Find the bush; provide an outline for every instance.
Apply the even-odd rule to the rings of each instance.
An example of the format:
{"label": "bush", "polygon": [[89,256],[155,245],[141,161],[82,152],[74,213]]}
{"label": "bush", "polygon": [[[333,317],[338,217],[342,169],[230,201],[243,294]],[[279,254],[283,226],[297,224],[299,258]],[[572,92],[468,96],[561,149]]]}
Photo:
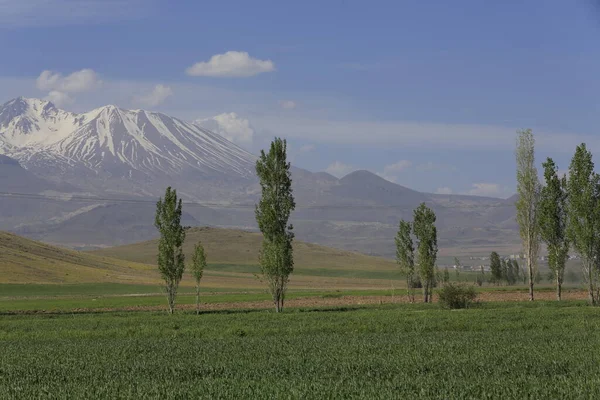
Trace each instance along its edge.
{"label": "bush", "polygon": [[450,283],[445,284],[439,292],[439,302],[442,307],[452,309],[457,309],[468,308],[473,302],[477,296],[475,290],[472,286],[468,286],[449,282]]}

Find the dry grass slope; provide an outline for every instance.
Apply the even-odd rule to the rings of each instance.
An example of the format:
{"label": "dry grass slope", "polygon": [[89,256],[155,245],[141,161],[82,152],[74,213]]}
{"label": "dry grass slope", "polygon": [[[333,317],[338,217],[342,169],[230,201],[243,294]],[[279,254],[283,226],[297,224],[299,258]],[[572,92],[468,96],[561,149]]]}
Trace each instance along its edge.
{"label": "dry grass slope", "polygon": [[134,262],[121,260],[64,249],[31,240],[5,232],[0,232],[0,283],[69,283],[92,282],[145,283],[158,283],[158,275],[154,273],[155,267]]}
{"label": "dry grass slope", "polygon": [[[202,227],[188,230],[184,247],[185,257],[191,257],[194,245],[200,241],[206,249],[209,264],[258,265],[258,256],[262,238],[261,234],[238,230]],[[364,255],[359,253],[335,249],[299,241],[295,241],[294,246],[295,269],[299,270],[306,268],[319,268],[370,271],[376,272],[387,271],[397,271],[397,264],[392,260]],[[92,254],[116,258],[146,264],[155,264],[157,257],[157,239],[145,242],[93,251]]]}

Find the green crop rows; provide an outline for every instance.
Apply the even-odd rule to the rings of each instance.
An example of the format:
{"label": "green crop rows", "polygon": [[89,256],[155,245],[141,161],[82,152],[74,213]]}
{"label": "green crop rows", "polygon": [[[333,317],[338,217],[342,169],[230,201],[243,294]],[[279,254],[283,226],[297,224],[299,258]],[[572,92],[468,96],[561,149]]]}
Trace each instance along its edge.
{"label": "green crop rows", "polygon": [[595,398],[600,392],[600,314],[597,309],[574,303],[540,304],[488,304],[478,309],[447,311],[424,305],[410,305],[357,309],[289,311],[280,315],[264,311],[166,315],[162,313],[111,313],[92,315],[0,316],[0,398],[180,398],[292,398],[296,399],[331,398],[425,398],[452,399]]}

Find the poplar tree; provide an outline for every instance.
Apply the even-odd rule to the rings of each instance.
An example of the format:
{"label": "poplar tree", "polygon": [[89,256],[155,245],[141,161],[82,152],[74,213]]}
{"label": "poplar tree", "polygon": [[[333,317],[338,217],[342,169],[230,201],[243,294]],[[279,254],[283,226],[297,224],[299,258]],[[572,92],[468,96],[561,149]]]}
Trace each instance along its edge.
{"label": "poplar tree", "polygon": [[260,181],[261,191],[261,198],[256,207],[255,214],[259,228],[263,235],[263,240],[259,258],[261,271],[268,284],[275,306],[276,312],[282,311],[289,278],[294,266],[292,242],[294,237],[293,226],[288,223],[291,212],[295,209],[295,202],[292,194],[291,165],[287,160],[287,145],[286,141],[276,137],[271,144],[268,154],[263,149],[256,163],[256,172]]}
{"label": "poplar tree", "polygon": [[538,219],[539,215],[538,211],[540,188],[537,170],[535,164],[534,146],[535,142],[531,129],[517,131],[516,161],[517,167],[517,181],[518,201],[516,202],[517,214],[517,221],[519,225],[523,248],[526,256],[527,267],[529,280],[529,297],[532,302],[534,299],[534,279],[537,268],[537,259],[539,251],[540,240]]}
{"label": "poplar tree", "polygon": [[203,246],[199,241],[195,246],[192,261],[192,274],[194,278],[195,282],[196,290],[196,310],[198,315],[200,312],[200,282],[202,278],[204,269],[205,269],[207,264],[205,251]]}
{"label": "poplar tree", "polygon": [[176,190],[168,187],[165,193],[165,197],[160,199],[157,203],[155,219],[155,226],[159,230],[160,234],[158,249],[158,268],[161,275],[165,282],[165,290],[168,302],[169,313],[173,314],[178,287],[183,275],[185,267],[185,257],[182,248],[185,237],[185,231],[181,224],[182,210],[182,202],[180,198],[178,201]]}
{"label": "poplar tree", "polygon": [[540,201],[540,233],[543,241],[546,243],[548,251],[548,264],[556,284],[556,292],[557,300],[561,301],[561,291],[564,278],[564,273],[569,247],[569,241],[567,235],[567,181],[565,175],[561,180],[558,176],[557,167],[552,159],[549,157],[543,165],[544,169],[545,185],[542,189]]}
{"label": "poplar tree", "polygon": [[407,291],[410,301],[414,303],[414,278],[415,274],[414,255],[414,247],[413,240],[411,236],[411,223],[404,220],[399,221],[399,229],[395,238],[396,250],[396,260],[402,272],[406,275]]}
{"label": "poplar tree", "polygon": [[499,284],[502,279],[502,264],[498,253],[494,251],[490,255],[490,265],[491,277],[491,281],[497,285]]}
{"label": "poplar tree", "polygon": [[413,232],[417,240],[417,257],[421,281],[423,286],[424,302],[427,303],[432,301],[432,292],[435,275],[435,265],[437,257],[437,230],[435,225],[436,219],[435,213],[422,202],[419,207],[414,210]]}
{"label": "poplar tree", "polygon": [[570,240],[581,257],[585,280],[588,285],[588,295],[591,305],[598,305],[598,280],[600,256],[600,176],[594,172],[594,165],[591,152],[588,151],[584,143],[577,147],[569,168],[569,178],[567,184],[568,192],[568,232]]}

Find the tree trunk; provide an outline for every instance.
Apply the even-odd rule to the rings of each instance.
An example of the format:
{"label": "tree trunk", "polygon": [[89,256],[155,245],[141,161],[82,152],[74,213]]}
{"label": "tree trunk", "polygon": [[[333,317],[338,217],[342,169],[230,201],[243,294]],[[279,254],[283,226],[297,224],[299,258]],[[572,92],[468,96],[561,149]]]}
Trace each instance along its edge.
{"label": "tree trunk", "polygon": [[422,283],[423,287],[424,299],[424,303],[428,303],[428,283],[426,280]]}
{"label": "tree trunk", "polygon": [[200,292],[199,286],[197,286],[196,289],[196,307],[197,315],[199,315],[200,311],[200,302],[199,298]]}
{"label": "tree trunk", "polygon": [[275,301],[275,305],[276,313],[279,313],[280,311],[280,303],[278,297]]}
{"label": "tree trunk", "polygon": [[556,276],[556,282],[557,286],[556,290],[557,300],[560,301],[561,301],[561,291],[562,289],[560,279],[560,275],[558,270],[557,269]]}
{"label": "tree trunk", "polygon": [[168,306],[168,312],[169,314],[173,314],[174,309],[173,300],[172,287],[168,284],[167,283],[166,290]]}
{"label": "tree trunk", "polygon": [[589,289],[589,300],[591,305],[596,305],[596,300],[594,294],[593,272],[591,263],[587,266],[588,272],[588,282],[589,286],[588,291]]}
{"label": "tree trunk", "polygon": [[531,257],[528,257],[527,264],[528,262],[529,278],[529,299],[530,301],[534,301],[534,281],[533,264],[531,260]]}

